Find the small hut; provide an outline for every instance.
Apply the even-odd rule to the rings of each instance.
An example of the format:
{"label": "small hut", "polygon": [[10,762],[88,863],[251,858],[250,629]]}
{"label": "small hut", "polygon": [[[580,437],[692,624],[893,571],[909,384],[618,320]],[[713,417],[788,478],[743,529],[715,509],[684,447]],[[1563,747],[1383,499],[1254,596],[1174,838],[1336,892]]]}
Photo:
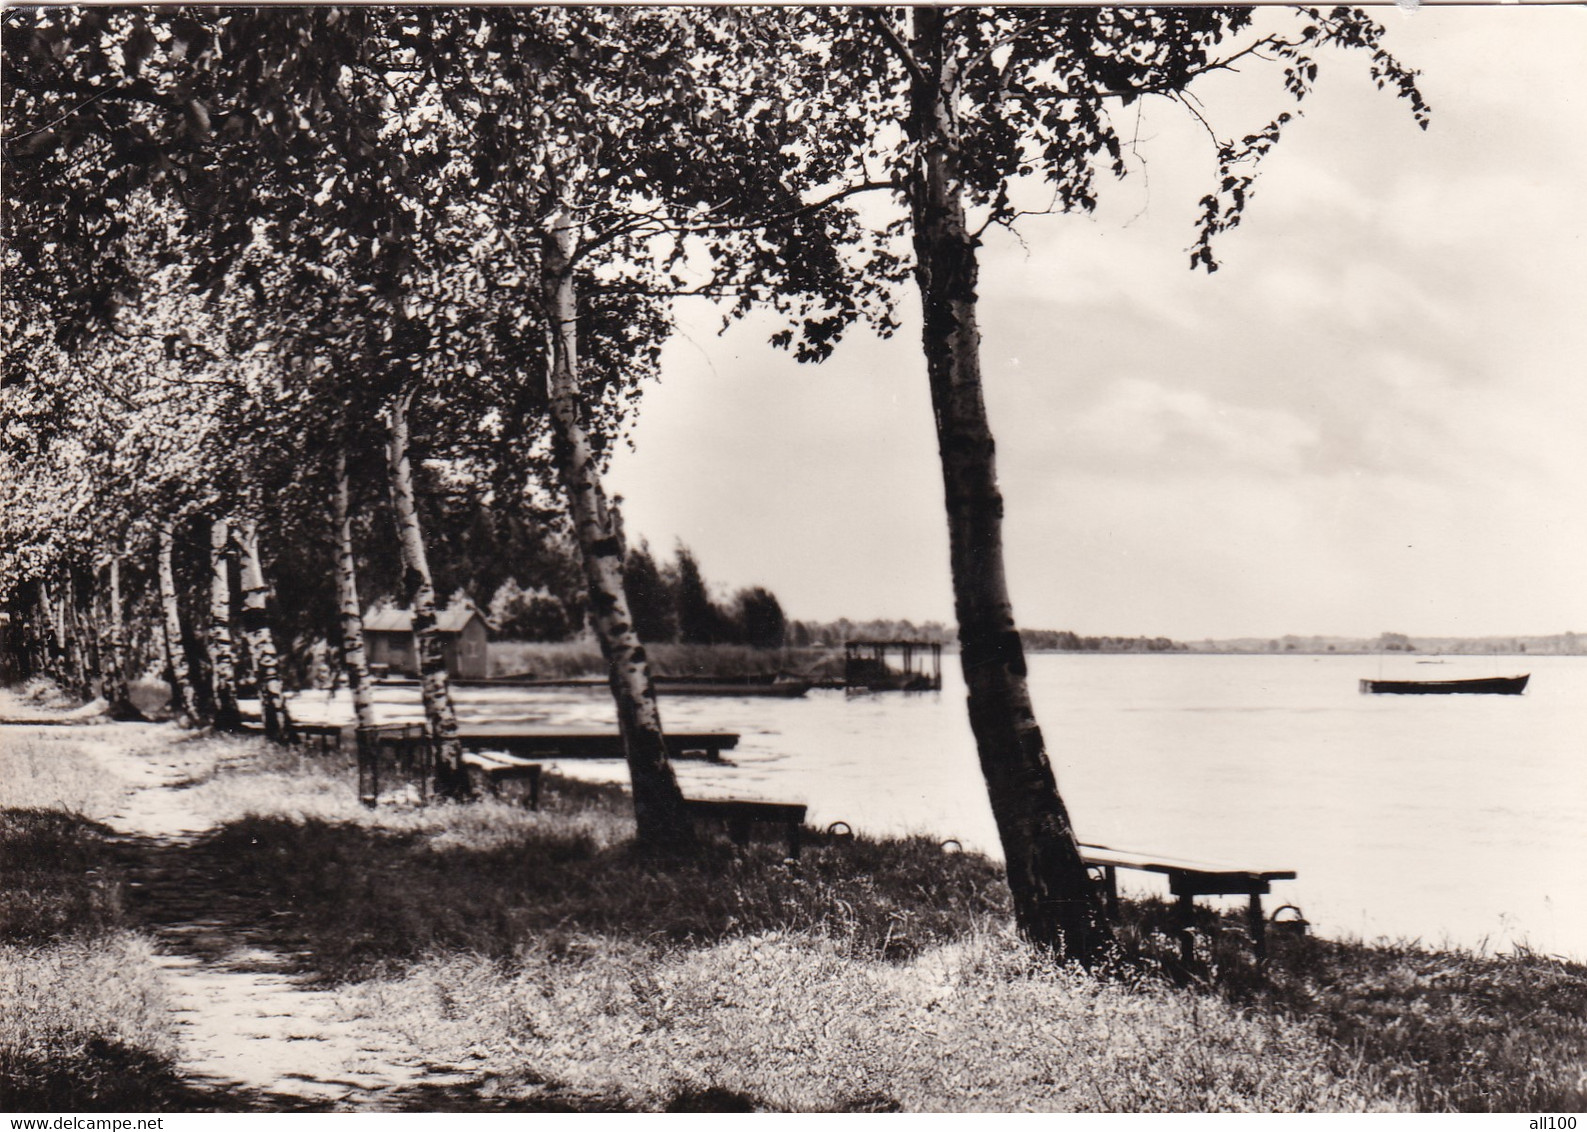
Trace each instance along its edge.
{"label": "small hut", "polygon": [[[488,629],[484,618],[473,604],[465,601],[437,611],[437,628],[442,637],[444,658],[448,674],[454,678],[483,679],[488,675]],[[393,608],[370,612],[364,619],[364,631],[370,664],[373,669],[414,676],[419,675],[418,643],[412,627],[412,614],[409,610]]]}

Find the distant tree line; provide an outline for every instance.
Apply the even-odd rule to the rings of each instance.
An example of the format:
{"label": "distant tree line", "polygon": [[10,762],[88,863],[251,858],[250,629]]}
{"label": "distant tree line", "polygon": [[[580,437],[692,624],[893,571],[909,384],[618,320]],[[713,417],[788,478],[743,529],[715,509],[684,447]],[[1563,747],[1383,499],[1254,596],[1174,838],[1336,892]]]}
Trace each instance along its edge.
{"label": "distant tree line", "polygon": [[1249,638],[1207,639],[1194,641],[1185,646],[1190,651],[1208,653],[1291,653],[1299,655],[1408,653],[1454,655],[1581,655],[1587,651],[1587,635],[1567,631],[1559,634],[1534,636],[1458,637],[1427,637],[1388,632],[1372,637],[1288,636],[1273,639]]}
{"label": "distant tree line", "polygon": [[1081,636],[1071,631],[1035,630],[1021,630],[1021,639],[1026,649],[1048,651],[1129,653],[1186,651],[1186,646],[1165,637],[1145,637]]}
{"label": "distant tree line", "polygon": [[841,618],[830,622],[810,621],[795,621],[789,627],[788,644],[795,647],[840,647],[850,640],[910,640],[949,644],[956,642],[956,633],[952,628],[935,621],[918,624],[908,620],[880,619],[857,621]]}

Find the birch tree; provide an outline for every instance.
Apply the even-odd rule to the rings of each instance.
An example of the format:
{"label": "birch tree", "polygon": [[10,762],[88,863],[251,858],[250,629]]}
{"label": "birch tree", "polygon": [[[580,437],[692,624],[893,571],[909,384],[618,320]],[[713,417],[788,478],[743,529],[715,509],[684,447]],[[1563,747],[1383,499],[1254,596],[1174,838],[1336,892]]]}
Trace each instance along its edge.
{"label": "birch tree", "polygon": [[217,730],[230,731],[241,729],[241,720],[236,683],[236,667],[231,632],[231,603],[230,556],[231,544],[230,525],[225,518],[216,518],[209,523],[209,551],[210,579],[207,640],[215,714],[213,724]]}
{"label": "birch tree", "polygon": [[[1359,10],[1306,8],[1256,19],[1250,8],[919,8],[814,9],[790,17],[782,48],[765,61],[768,98],[781,88],[795,112],[812,124],[807,146],[849,183],[885,180],[901,208],[885,230],[907,238],[922,315],[922,343],[936,426],[948,526],[950,563],[970,721],[1004,851],[1018,926],[1027,937],[1090,966],[1113,952],[1112,937],[1080,853],[1031,704],[1023,653],[1006,585],[995,447],[983,396],[977,290],[981,236],[990,225],[1013,226],[1022,213],[1011,189],[1022,177],[1046,181],[1058,212],[1094,209],[1099,179],[1127,173],[1122,135],[1110,114],[1149,96],[1176,102],[1197,119],[1211,136],[1218,179],[1202,203],[1191,263],[1214,270],[1213,240],[1241,222],[1253,192],[1255,164],[1276,145],[1296,114],[1289,109],[1235,139],[1222,139],[1191,89],[1202,75],[1265,62],[1281,69],[1285,90],[1298,102],[1310,94],[1322,55],[1337,49],[1363,51],[1371,80],[1406,99],[1423,127],[1428,114],[1411,72],[1382,47],[1383,29]],[[892,278],[890,259],[861,272],[873,281]]]}
{"label": "birch tree", "polygon": [[342,655],[357,724],[361,728],[373,727],[377,723],[370,680],[356,570],[350,506],[351,492],[346,450],[339,447],[335,454],[334,480],[330,495],[330,517],[336,543],[336,574]]}
{"label": "birch tree", "polygon": [[[830,286],[841,274],[828,242],[829,225],[805,230],[798,221],[806,205],[761,158],[776,153],[789,125],[768,103],[735,98],[720,81],[733,62],[711,22],[669,9],[539,9],[414,15],[415,37],[427,45],[414,55],[441,94],[455,133],[450,144],[470,157],[455,194],[473,197],[500,240],[506,262],[534,283],[528,297],[544,340],[543,374],[524,377],[544,382],[556,464],[583,562],[593,626],[605,657],[630,773],[640,842],[663,849],[687,844],[692,835],[673,772],[646,656],[624,591],[622,536],[601,481],[603,432],[596,426],[600,372],[614,373],[618,389],[633,389],[654,362],[664,323],[649,336],[630,335],[630,350],[601,353],[594,328],[625,300],[659,320],[667,298],[686,291],[733,295],[743,311],[758,297],[803,310],[802,294],[815,291],[842,313],[856,303],[851,293]],[[767,207],[784,206],[788,235],[810,237],[796,255],[763,239],[740,221],[751,208],[762,218]],[[691,280],[685,264],[692,246],[711,264]],[[806,322],[812,339],[821,324]]]}
{"label": "birch tree", "polygon": [[199,717],[185,654],[178,596],[173,565],[173,532],[171,523],[165,521],[158,528],[157,564],[162,621],[168,668],[171,676],[173,705],[182,724],[190,725]]}

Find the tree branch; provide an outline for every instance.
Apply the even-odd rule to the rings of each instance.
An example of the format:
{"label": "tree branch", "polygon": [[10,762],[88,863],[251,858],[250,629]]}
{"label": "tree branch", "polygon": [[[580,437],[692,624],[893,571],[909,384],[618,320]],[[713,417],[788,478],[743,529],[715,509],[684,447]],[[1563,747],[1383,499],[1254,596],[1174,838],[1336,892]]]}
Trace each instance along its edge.
{"label": "tree branch", "polygon": [[924,68],[887,18],[884,9],[868,7],[863,10],[866,16],[875,27],[892,53],[897,57],[916,83],[926,85],[930,83],[930,78]]}

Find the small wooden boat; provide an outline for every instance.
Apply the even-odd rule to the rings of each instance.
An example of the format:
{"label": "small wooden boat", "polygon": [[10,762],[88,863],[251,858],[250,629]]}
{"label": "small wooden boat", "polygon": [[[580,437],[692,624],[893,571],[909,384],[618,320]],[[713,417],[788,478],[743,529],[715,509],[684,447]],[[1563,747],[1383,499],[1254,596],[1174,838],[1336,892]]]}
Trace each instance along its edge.
{"label": "small wooden boat", "polygon": [[1517,676],[1424,681],[1360,679],[1359,689],[1362,694],[1491,694],[1520,695],[1528,685],[1529,673]]}

